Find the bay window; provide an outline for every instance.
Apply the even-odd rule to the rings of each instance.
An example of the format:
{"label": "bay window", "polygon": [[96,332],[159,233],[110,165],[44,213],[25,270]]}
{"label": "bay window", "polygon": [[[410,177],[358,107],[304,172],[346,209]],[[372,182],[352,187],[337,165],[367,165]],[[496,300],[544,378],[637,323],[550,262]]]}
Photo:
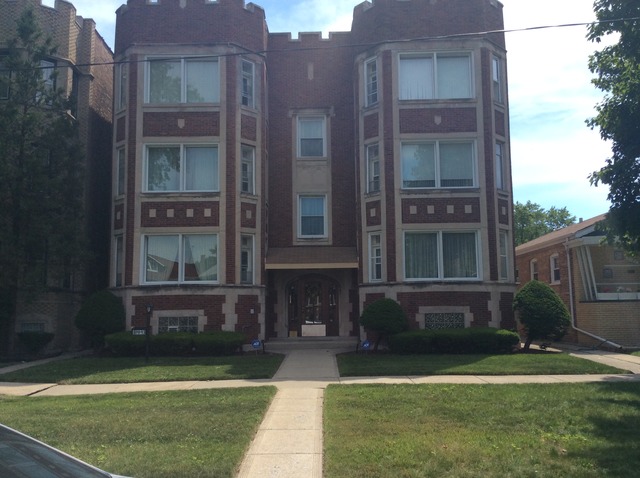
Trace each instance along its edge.
{"label": "bay window", "polygon": [[508,238],[508,231],[500,231],[499,236],[499,274],[500,280],[504,281],[508,280],[508,247],[509,243]]}
{"label": "bay window", "polygon": [[476,232],[465,232],[431,231],[429,232],[406,232],[404,239],[405,277],[409,280],[466,280],[479,278],[478,251],[478,236]]}
{"label": "bay window", "polygon": [[241,235],[241,258],[240,262],[241,268],[241,284],[253,284],[254,280],[253,268],[254,260],[254,237],[251,235]]}
{"label": "bay window", "polygon": [[145,283],[217,282],[218,278],[218,237],[214,234],[174,234],[172,235],[149,235],[144,238],[144,279]]}
{"label": "bay window", "polygon": [[376,104],[378,101],[378,82],[377,65],[377,61],[375,58],[370,60],[365,63],[365,74],[366,96],[366,106],[370,106]]}
{"label": "bay window", "polygon": [[424,55],[420,54],[404,54],[399,57],[399,100],[463,99],[473,98],[471,55],[466,53],[453,54],[449,53],[433,53]]}
{"label": "bay window", "polygon": [[382,252],[381,237],[380,233],[374,233],[369,236],[369,277],[372,282],[382,280]]}
{"label": "bay window", "polygon": [[251,194],[255,193],[254,181],[255,161],[255,148],[247,145],[242,145],[241,172],[241,192]]}
{"label": "bay window", "polygon": [[378,144],[366,146],[367,168],[367,192],[371,193],[380,192],[380,173],[379,150]]}
{"label": "bay window", "polygon": [[242,60],[242,78],[241,101],[242,105],[252,108],[254,107],[254,75],[255,67],[254,63],[246,60]]}
{"label": "bay window", "polygon": [[216,145],[156,145],[147,147],[146,174],[146,192],[181,192],[185,191],[214,192],[219,190],[218,149]]}
{"label": "bay window", "polygon": [[462,142],[453,142],[436,141],[432,142],[408,142],[402,144],[401,155],[403,188],[407,189],[416,188],[462,188],[475,186],[475,164],[474,143],[470,141]]}
{"label": "bay window", "polygon": [[148,60],[148,76],[146,101],[152,104],[201,103],[218,103],[220,96],[219,66],[217,59],[207,58],[162,58]]}

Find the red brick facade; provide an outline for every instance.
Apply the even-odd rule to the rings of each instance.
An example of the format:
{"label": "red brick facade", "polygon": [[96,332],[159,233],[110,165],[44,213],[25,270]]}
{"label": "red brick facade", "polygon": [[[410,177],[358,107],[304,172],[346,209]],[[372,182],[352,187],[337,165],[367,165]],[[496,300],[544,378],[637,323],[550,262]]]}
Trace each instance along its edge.
{"label": "red brick facade", "polygon": [[[268,34],[263,9],[239,0],[220,0],[216,2],[168,0],[149,5],[145,0],[130,0],[117,11],[116,58],[128,65],[126,106],[116,113],[115,148],[126,146],[126,195],[115,200],[114,207],[124,214],[125,242],[123,287],[116,289],[125,299],[132,323],[141,317],[136,304],[154,302],[154,320],[197,309],[201,329],[245,330],[248,335],[266,338],[320,333],[345,336],[360,334],[357,317],[374,296],[396,298],[412,317],[413,327],[424,326],[424,311],[465,314],[467,326],[514,327],[510,305],[514,288],[508,136],[506,74],[497,79],[504,96],[495,98],[491,62],[498,57],[505,64],[504,37],[498,34],[446,39],[446,35],[502,29],[502,6],[493,0],[451,0],[445,3],[426,0],[378,0],[357,5],[351,32],[332,33],[328,40],[315,33],[301,33],[295,41],[290,34]],[[151,60],[174,58],[174,68],[187,68],[189,60],[215,57],[219,75],[219,98],[210,103],[152,102]],[[459,99],[401,99],[400,60],[414,57],[434,62],[438,55],[468,61],[469,92]],[[468,146],[471,156],[452,168],[467,168],[472,185],[406,188],[404,175],[422,174],[403,165],[402,144],[412,142]],[[175,177],[167,193],[145,190],[152,166],[148,145],[217,145],[219,185],[205,192],[188,191],[188,158],[181,157],[179,166],[166,163],[161,182]],[[214,264],[216,279],[198,283],[179,276],[175,283],[146,282],[147,273],[164,249],[147,250],[149,238],[159,243],[172,236],[184,241],[167,261],[198,261],[187,254],[187,241],[198,235],[218,238]],[[461,267],[456,257],[441,259],[437,278],[408,279],[405,233],[426,233],[438,236],[461,233],[475,239],[474,264]],[[505,144],[505,188],[499,193],[495,185],[495,141]],[[505,233],[509,239],[507,276],[499,275],[498,237]],[[380,242],[379,272],[372,272],[370,236]],[[366,95],[372,78],[364,65],[374,61],[375,101]],[[378,144],[378,164],[367,164],[366,146]],[[444,269],[448,266],[464,273],[454,281]],[[377,190],[368,191],[369,175],[376,175]],[[434,173],[444,178],[448,174],[444,161]],[[439,36],[443,39],[406,41]]]}

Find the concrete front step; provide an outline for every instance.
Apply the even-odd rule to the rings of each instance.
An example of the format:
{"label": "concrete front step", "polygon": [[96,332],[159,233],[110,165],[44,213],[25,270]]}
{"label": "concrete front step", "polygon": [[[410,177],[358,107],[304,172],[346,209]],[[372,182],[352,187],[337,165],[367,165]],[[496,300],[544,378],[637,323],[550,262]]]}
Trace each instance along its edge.
{"label": "concrete front step", "polygon": [[351,350],[355,351],[358,341],[358,337],[293,337],[289,338],[272,338],[264,341],[264,347],[266,352],[284,353],[295,350],[316,350],[320,349],[333,350]]}

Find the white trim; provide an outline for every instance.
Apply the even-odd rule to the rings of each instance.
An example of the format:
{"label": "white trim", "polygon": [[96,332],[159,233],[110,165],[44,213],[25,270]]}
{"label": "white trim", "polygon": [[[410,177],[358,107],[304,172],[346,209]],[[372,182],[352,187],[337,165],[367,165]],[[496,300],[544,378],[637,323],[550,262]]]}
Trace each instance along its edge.
{"label": "white trim", "polygon": [[[297,204],[298,209],[297,214],[297,239],[325,239],[328,237],[327,196],[326,194],[316,194],[311,193],[307,194],[299,194]],[[322,198],[323,202],[323,217],[324,221],[323,228],[323,235],[302,235],[302,218],[301,203],[303,198]]]}

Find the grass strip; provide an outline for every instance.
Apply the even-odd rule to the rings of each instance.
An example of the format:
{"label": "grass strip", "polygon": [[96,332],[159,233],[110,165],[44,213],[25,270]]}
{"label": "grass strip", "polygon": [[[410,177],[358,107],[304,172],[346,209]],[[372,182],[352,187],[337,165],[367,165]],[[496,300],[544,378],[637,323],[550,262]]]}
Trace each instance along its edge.
{"label": "grass strip", "polygon": [[325,393],[324,416],[324,478],[411,478],[440,477],[457,478],[554,477],[558,476],[592,478],[637,476],[640,465],[640,383],[610,383],[534,385],[387,385],[330,386]]}
{"label": "grass strip", "polygon": [[0,398],[0,422],[37,438],[87,462],[113,473],[141,478],[210,477],[220,478],[233,477],[276,391],[272,386],[241,389],[221,389],[194,391],[41,398]]}
{"label": "grass strip", "polygon": [[438,375],[540,375],[595,374],[620,374],[626,371],[562,353],[494,355],[408,355],[351,353],[338,355],[337,360],[341,377],[376,376],[415,376]]}
{"label": "grass strip", "polygon": [[273,354],[256,355],[251,353],[239,356],[194,358],[174,357],[151,357],[147,363],[143,357],[127,358],[77,358],[52,362],[1,375],[0,381],[9,382],[78,384],[125,383],[170,381],[253,379],[265,379],[273,377],[285,356]]}

